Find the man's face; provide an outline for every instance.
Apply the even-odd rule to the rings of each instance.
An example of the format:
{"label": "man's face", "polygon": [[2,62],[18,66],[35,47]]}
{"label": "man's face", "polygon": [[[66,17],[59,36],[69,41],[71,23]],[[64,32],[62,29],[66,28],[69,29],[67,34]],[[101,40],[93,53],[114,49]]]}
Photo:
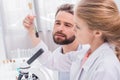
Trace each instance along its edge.
{"label": "man's face", "polygon": [[74,23],[73,19],[73,15],[69,13],[64,11],[62,11],[58,12],[58,14],[56,16],[54,25],[53,34],[53,39],[56,44],[64,45],[72,43],[75,39]]}

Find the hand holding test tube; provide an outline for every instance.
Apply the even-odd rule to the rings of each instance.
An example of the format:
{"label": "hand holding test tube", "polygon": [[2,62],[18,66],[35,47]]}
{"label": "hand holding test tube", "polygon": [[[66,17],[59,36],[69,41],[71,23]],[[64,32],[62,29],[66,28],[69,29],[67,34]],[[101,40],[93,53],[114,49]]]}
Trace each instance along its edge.
{"label": "hand holding test tube", "polygon": [[[28,6],[30,10],[30,15],[33,15],[35,19],[35,16],[33,8],[32,1],[28,3]],[[36,19],[33,20],[33,24],[35,31],[36,38],[37,37],[39,37],[37,25],[36,27]]]}

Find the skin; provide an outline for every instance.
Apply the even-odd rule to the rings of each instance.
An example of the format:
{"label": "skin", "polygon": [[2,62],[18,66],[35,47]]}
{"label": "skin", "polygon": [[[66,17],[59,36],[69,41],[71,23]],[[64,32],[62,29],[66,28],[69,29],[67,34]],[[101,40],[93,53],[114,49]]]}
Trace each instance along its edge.
{"label": "skin", "polygon": [[77,17],[76,15],[74,18],[76,25],[75,32],[76,30],[76,37],[79,42],[79,43],[84,44],[90,44],[91,48],[90,49],[91,53],[95,51],[98,47],[104,43],[102,39],[101,40],[102,32],[103,31],[97,30],[93,30],[89,29],[89,27],[86,22],[82,19]]}

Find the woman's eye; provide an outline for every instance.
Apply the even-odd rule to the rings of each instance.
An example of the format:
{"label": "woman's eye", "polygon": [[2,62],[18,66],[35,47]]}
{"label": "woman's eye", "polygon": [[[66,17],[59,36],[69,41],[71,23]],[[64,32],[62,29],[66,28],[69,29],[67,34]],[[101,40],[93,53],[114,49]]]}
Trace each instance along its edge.
{"label": "woman's eye", "polygon": [[76,25],[76,28],[79,29],[81,28]]}

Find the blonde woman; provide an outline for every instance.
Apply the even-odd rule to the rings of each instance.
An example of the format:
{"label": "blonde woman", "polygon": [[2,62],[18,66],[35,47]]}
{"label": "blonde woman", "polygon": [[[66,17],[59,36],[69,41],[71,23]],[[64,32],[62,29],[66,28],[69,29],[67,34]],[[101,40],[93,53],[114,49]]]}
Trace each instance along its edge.
{"label": "blonde woman", "polygon": [[71,80],[120,80],[120,64],[119,59],[120,59],[119,55],[120,43],[120,14],[114,2],[114,0],[81,0],[77,5],[75,9],[75,16],[74,21],[75,19],[76,26],[75,31],[76,29],[76,34],[78,41],[82,44],[89,44],[91,47],[88,52],[83,56],[85,57],[79,57],[79,59],[74,62],[73,63],[71,69]]}

